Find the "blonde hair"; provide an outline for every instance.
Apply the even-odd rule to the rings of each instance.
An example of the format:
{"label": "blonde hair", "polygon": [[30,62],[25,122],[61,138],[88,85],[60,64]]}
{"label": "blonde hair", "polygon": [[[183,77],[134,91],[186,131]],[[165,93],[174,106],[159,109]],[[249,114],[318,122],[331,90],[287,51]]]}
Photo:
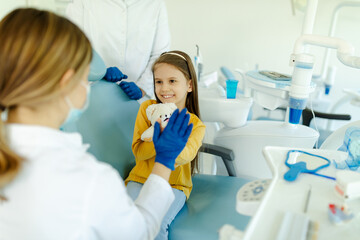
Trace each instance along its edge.
{"label": "blonde hair", "polygon": [[[164,63],[169,64],[175,67],[184,74],[187,81],[191,81],[192,91],[187,94],[185,106],[189,112],[195,114],[200,120],[200,112],[198,98],[197,78],[195,69],[193,65],[190,57],[184,52],[176,50],[162,53],[160,57],[155,61],[152,67],[153,74],[157,64]],[[199,165],[198,161],[198,154],[192,162],[191,160],[191,173],[194,174],[196,169],[197,171]],[[162,103],[157,96],[154,87],[155,96],[158,103]],[[155,87],[155,76],[153,76],[154,85]]]}
{"label": "blonde hair", "polygon": [[[81,77],[84,73],[92,58],[92,49],[89,41],[80,29],[68,20],[51,12],[29,8],[25,9],[17,9],[9,13],[0,23],[0,113],[6,109],[10,109],[20,105],[23,106],[34,107],[38,104],[54,99],[60,95],[60,80],[67,70],[73,69],[75,73],[65,90],[68,91],[81,81]],[[0,117],[0,188],[4,186],[8,183],[15,177],[21,166],[23,159],[10,149],[6,141],[6,137],[4,133],[4,125]]]}

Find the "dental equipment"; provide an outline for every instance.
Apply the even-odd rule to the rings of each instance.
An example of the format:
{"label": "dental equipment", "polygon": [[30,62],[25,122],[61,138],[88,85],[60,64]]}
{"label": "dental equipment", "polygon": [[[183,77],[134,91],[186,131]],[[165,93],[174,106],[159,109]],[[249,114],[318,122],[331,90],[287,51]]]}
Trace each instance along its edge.
{"label": "dental equipment", "polygon": [[[331,102],[329,98],[323,98],[324,94],[326,96],[330,94],[331,89],[334,84],[336,77],[337,68],[334,66],[329,66],[330,48],[326,48],[324,56],[322,63],[322,67],[320,75],[314,76],[312,80],[316,83],[316,87],[315,91],[311,95],[311,102],[307,104],[308,108],[327,114],[332,117],[327,119],[325,122],[320,120],[320,122],[317,121],[317,115],[315,121],[313,121],[313,124],[320,134],[318,142],[320,146],[322,143],[333,131],[332,125],[335,123],[331,120],[333,116],[335,116],[338,111],[342,105],[349,102],[353,105],[356,105],[356,96],[350,96],[346,95],[339,100],[330,107]],[[360,7],[360,1],[345,1],[336,5],[332,12],[332,16],[328,36],[333,38],[335,35],[335,30],[340,10],[346,8],[351,8]],[[353,94],[351,92],[344,89],[344,93],[345,92],[351,95]],[[323,127],[316,128],[319,122]],[[303,125],[304,123],[304,111],[302,115],[303,119]]]}
{"label": "dental equipment", "polygon": [[[226,80],[237,80],[239,81],[227,67],[223,66],[220,69],[224,76],[225,76]],[[244,86],[244,81],[245,77],[244,72],[240,69],[235,69],[235,72],[239,73],[241,77],[241,82],[242,86],[237,89],[238,93],[243,94],[245,93],[243,92]]]}
{"label": "dental equipment", "polygon": [[[223,97],[207,95],[202,92],[199,98],[200,112],[202,119],[206,122],[217,122],[225,124],[229,128],[238,128],[244,126],[246,123],[250,108],[253,102],[252,98],[245,97],[241,97],[234,99],[227,99]],[[215,93],[214,91],[209,93]],[[236,111],[233,110],[236,109]]]}
{"label": "dental equipment", "polygon": [[[268,105],[263,107],[276,107],[280,106],[284,103],[283,99],[288,99],[288,105],[290,109],[289,114],[289,122],[293,124],[298,124],[303,110],[306,106],[306,103],[310,93],[315,89],[311,84],[314,61],[314,56],[305,53],[308,51],[305,49],[306,45],[312,45],[337,49],[337,57],[345,65],[356,68],[360,68],[360,58],[355,56],[354,55],[354,49],[352,45],[344,40],[338,38],[321,36],[312,34],[313,24],[317,6],[317,0],[309,0],[303,25],[302,34],[297,40],[294,47],[293,53],[290,58],[290,65],[294,67],[291,84],[288,90],[287,86],[274,90],[263,90],[266,91],[271,91],[269,99],[261,101]],[[279,94],[279,97],[275,98],[273,93]],[[273,101],[272,106],[268,106],[272,100]],[[332,75],[336,74],[334,69]],[[263,87],[267,84],[263,83]],[[273,84],[276,88],[277,84]],[[258,101],[255,97],[254,101]],[[333,79],[330,76],[329,79]]]}
{"label": "dental equipment", "polygon": [[330,160],[322,156],[321,156],[298,150],[290,150],[287,154],[286,160],[285,161],[285,165],[289,167],[289,169],[284,175],[284,179],[288,181],[293,181],[297,178],[300,173],[311,173],[311,174],[335,180],[335,178],[320,174],[316,172],[330,165]]}
{"label": "dental equipment", "polygon": [[[273,121],[248,121],[245,125],[240,127],[240,125],[236,128],[227,125],[219,130],[214,139],[214,143],[220,146],[233,150],[235,156],[234,167],[236,172],[236,176],[241,176],[253,179],[257,179],[272,178],[271,173],[265,161],[261,151],[266,146],[270,145],[291,147],[312,148],[318,138],[319,134],[315,130],[305,126],[292,124],[287,122]],[[259,71],[251,71],[246,73],[246,81],[245,96],[251,97],[260,105],[268,109],[273,110],[279,107],[287,107],[289,100],[289,92],[291,92],[291,81],[280,81],[269,78],[259,73]],[[304,22],[304,33],[310,32],[312,28],[315,11],[311,8]],[[222,109],[215,109],[212,104],[211,109],[217,112],[217,115],[222,115]],[[302,70],[299,74],[295,73],[302,80],[303,73]],[[306,56],[298,59],[305,61],[310,58]],[[233,118],[230,116],[224,116],[224,119]],[[310,69],[310,77],[312,73],[312,69]],[[200,106],[201,112],[204,106]],[[311,63],[314,58],[310,57]],[[302,67],[306,64],[301,65],[296,67]],[[312,1],[317,3],[317,0]],[[312,85],[313,89],[316,86]],[[309,4],[312,6],[316,4]]]}
{"label": "dental equipment", "polygon": [[[231,110],[226,107],[226,112],[224,109],[227,102],[222,99],[212,97],[217,104],[203,97],[201,92],[199,99],[201,114],[205,122],[218,120],[222,123],[227,122],[224,127],[217,131],[214,139],[214,143],[220,146],[233,150],[235,157],[234,165],[236,176],[246,177],[252,179],[257,179],[272,178],[271,173],[261,152],[264,146],[271,145],[291,147],[312,148],[318,138],[319,134],[313,129],[300,125],[290,124],[286,122],[270,121],[263,121],[233,122],[229,124],[228,122],[234,120],[233,114],[243,110],[241,107]],[[246,81],[245,96],[249,97],[253,97],[254,101],[261,102],[261,106],[273,110],[280,106],[287,107],[291,90],[291,85],[290,81],[277,81],[262,75],[257,71],[251,71],[246,74]],[[314,11],[306,15],[311,19],[304,22],[304,31],[308,32],[312,29],[311,27]],[[255,73],[256,77],[251,78],[251,73]],[[238,103],[239,105],[248,106],[248,104]],[[307,61],[308,57],[303,57],[299,60],[305,59]],[[244,108],[246,113],[248,115],[248,109]],[[312,69],[310,69],[310,77],[312,73]],[[246,97],[241,99],[245,101]],[[207,113],[209,118],[205,117]],[[313,89],[316,86],[312,85]]]}
{"label": "dental equipment", "polygon": [[197,80],[200,81],[201,79],[201,75],[203,70],[203,66],[202,57],[199,46],[197,45],[196,44],[197,54],[195,57],[195,67],[197,71]]}
{"label": "dental equipment", "polygon": [[237,193],[236,198],[236,209],[238,213],[249,216],[253,216],[258,208],[261,201],[263,197],[271,182],[271,179],[267,179],[265,180],[257,180],[250,182],[246,183]]}
{"label": "dental equipment", "polygon": [[316,222],[311,221],[309,217],[305,215],[297,213],[291,212],[286,212],[283,218],[276,240],[284,240],[295,239],[299,240],[316,239],[317,234],[318,230],[318,223]]}
{"label": "dental equipment", "polygon": [[246,81],[245,96],[253,97],[255,102],[261,106],[265,108],[270,110],[274,110],[280,107],[287,107],[288,103],[290,86],[291,86],[291,81],[283,81],[275,80],[264,75],[259,72],[261,71],[250,71],[246,73]]}
{"label": "dental equipment", "polygon": [[352,45],[344,40],[338,38],[328,37],[317,35],[302,35],[297,40],[295,44],[293,53],[290,59],[290,64],[295,65],[289,95],[290,99],[289,103],[290,111],[289,122],[295,124],[299,123],[302,111],[305,108],[307,99],[309,96],[312,73],[314,61],[313,56],[303,53],[305,52],[304,45],[311,45],[337,49],[337,58],[345,65],[356,68],[360,68],[360,57],[354,56],[354,49]]}
{"label": "dental equipment", "polygon": [[[256,180],[257,179],[261,179],[272,178],[270,170],[262,154],[262,149],[266,146],[271,145],[275,146],[311,148],[313,147],[319,135],[314,129],[301,125],[294,125],[279,121],[267,121],[256,120],[252,121],[247,121],[245,125],[236,128],[232,128],[228,126],[221,128],[217,133],[213,142],[217,145],[233,150],[235,158],[234,165],[237,177],[243,177]],[[232,110],[231,114],[227,117],[223,116],[224,120],[229,121],[233,114],[238,114],[237,111]],[[223,110],[219,109],[218,115],[222,115]],[[213,106],[212,111],[215,111]]]}
{"label": "dental equipment", "polygon": [[312,34],[314,25],[317,8],[318,2],[318,0],[307,0],[305,15],[302,28],[302,34]]}
{"label": "dental equipment", "polygon": [[329,204],[328,213],[328,217],[331,223],[332,222],[334,224],[339,224],[343,222],[347,222],[354,218],[355,215],[343,206],[340,207],[334,204]]}
{"label": "dental equipment", "polygon": [[220,69],[224,76],[225,76],[226,80],[231,79],[231,80],[235,80],[236,79],[232,72],[227,67],[223,66],[220,68]]}
{"label": "dental equipment", "polygon": [[245,84],[245,74],[243,70],[238,68],[236,68],[235,71],[236,72],[241,76],[241,90],[242,94],[244,94]]}
{"label": "dental equipment", "polygon": [[[222,73],[225,77],[225,83],[228,80],[238,80],[236,81],[240,82],[227,67],[223,66],[220,69]],[[237,69],[234,70],[240,74],[242,78],[241,80],[242,86],[237,88],[237,93],[241,94],[242,95],[245,93],[243,92],[244,86],[244,75],[242,71],[243,70]]]}
{"label": "dental equipment", "polygon": [[[333,224],[327,218],[329,203],[334,203],[339,205],[343,205],[342,201],[334,192],[335,182],[326,180],[318,177],[316,178],[308,174],[302,174],[297,181],[289,182],[282,177],[288,170],[284,163],[288,152],[295,149],[290,148],[267,146],[263,151],[266,160],[273,173],[273,178],[255,214],[251,219],[245,231],[243,240],[262,239],[277,239],[283,222],[284,215],[288,212],[308,217],[312,221],[320,225],[317,232],[318,239],[358,239],[360,232],[358,227],[360,218],[354,217],[355,225],[340,225],[335,228]],[[343,152],[332,150],[324,150],[312,149],[299,149],[309,153],[319,155],[331,160],[345,157]],[[334,176],[337,170],[330,165],[330,166],[321,170],[324,174]],[[355,212],[360,206],[360,201],[350,201],[346,203]],[[304,208],[308,197],[309,185],[311,185],[311,194],[308,206],[307,213],[304,213]],[[294,239],[296,238],[285,238],[282,239]]]}
{"label": "dental equipment", "polygon": [[[256,71],[247,72],[246,85],[248,89],[245,91],[245,95],[254,97],[254,101],[265,108],[270,110],[274,110],[279,107],[290,107],[289,122],[292,123],[298,123],[297,119],[300,119],[302,109],[304,109],[306,105],[306,101],[297,100],[295,97],[302,97],[307,99],[308,95],[316,88],[313,83],[310,88],[305,88],[305,94],[301,93],[304,89],[298,82],[302,82],[304,77],[306,79],[304,85],[309,86],[311,81],[313,62],[314,62],[313,57],[305,54],[297,57],[295,66],[291,82],[281,81],[275,80],[264,76]],[[318,0],[308,0],[302,27],[302,34],[310,34],[312,33]]]}
{"label": "dental equipment", "polygon": [[[325,89],[325,95],[329,94],[330,90],[334,83],[335,77],[336,68],[332,66],[333,67],[328,67],[329,63],[330,53],[331,53],[329,48],[327,48],[323,59],[323,64],[322,68],[321,77],[324,81]],[[335,36],[335,30],[338,18],[339,11],[345,7],[360,7],[360,2],[358,1],[346,1],[337,5],[334,10],[333,10],[331,23],[328,36],[331,37]]]}
{"label": "dental equipment", "polygon": [[270,71],[260,71],[259,73],[270,78],[274,80],[281,81],[289,81],[291,80],[291,76],[276,72]]}
{"label": "dental equipment", "polygon": [[305,203],[304,209],[304,213],[307,213],[308,208],[311,195],[312,188],[310,184],[309,188]]}
{"label": "dental equipment", "polygon": [[359,168],[360,164],[360,128],[352,126],[346,129],[344,137],[343,144],[339,149],[341,151],[348,153],[348,158],[344,161],[335,161],[335,167],[339,169],[344,169],[348,168],[355,171]]}
{"label": "dental equipment", "polygon": [[[330,113],[337,112],[338,108],[339,109],[345,104],[349,102],[354,105],[357,106],[359,106],[360,98],[360,92],[356,91],[358,90],[350,89],[343,89],[343,92],[347,94],[341,98],[331,107],[329,111]],[[328,121],[325,129],[330,132],[332,128],[333,122],[334,121]]]}
{"label": "dental equipment", "polygon": [[335,192],[344,200],[348,200],[355,199],[360,197],[360,173],[352,171],[346,170],[336,171],[336,181]]}

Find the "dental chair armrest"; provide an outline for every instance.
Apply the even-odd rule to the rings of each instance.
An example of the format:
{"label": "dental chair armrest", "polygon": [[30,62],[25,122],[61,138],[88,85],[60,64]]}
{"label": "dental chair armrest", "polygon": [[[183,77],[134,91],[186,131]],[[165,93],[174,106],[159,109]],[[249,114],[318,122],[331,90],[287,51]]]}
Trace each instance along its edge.
{"label": "dental chair armrest", "polygon": [[203,143],[199,150],[201,152],[208,153],[213,155],[218,156],[222,159],[224,163],[229,176],[236,176],[235,170],[232,162],[234,161],[235,157],[233,151],[229,149],[219,146],[211,144]]}
{"label": "dental chair armrest", "polygon": [[[335,120],[351,120],[351,115],[347,114],[338,114],[326,113],[314,111],[315,118],[316,117],[328,119]],[[311,121],[313,117],[312,112],[310,109],[307,108],[303,110],[302,114],[303,122],[302,124],[306,126],[309,126]]]}

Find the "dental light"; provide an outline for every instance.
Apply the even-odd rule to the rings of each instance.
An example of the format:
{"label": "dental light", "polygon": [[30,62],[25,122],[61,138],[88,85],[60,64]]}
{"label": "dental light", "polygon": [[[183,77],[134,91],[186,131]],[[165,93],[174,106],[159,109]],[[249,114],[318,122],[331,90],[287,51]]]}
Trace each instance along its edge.
{"label": "dental light", "polygon": [[[321,76],[324,82],[325,92],[326,95],[328,95],[334,82],[335,78],[336,69],[334,66],[330,67],[328,67],[329,63],[330,52],[330,48],[327,48],[324,56],[322,69]],[[331,23],[328,35],[329,37],[333,37],[335,34],[335,30],[338,18],[338,14],[340,10],[341,9],[345,7],[360,7],[360,2],[358,1],[344,1],[346,2],[339,3],[335,8],[333,12],[332,17]]]}

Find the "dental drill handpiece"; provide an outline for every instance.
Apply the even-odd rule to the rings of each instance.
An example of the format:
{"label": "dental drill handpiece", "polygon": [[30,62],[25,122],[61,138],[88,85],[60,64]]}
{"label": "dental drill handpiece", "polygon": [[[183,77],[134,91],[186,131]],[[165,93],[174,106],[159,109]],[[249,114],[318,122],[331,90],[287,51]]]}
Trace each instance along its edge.
{"label": "dental drill handpiece", "polygon": [[197,56],[195,57],[196,61],[195,63],[197,68],[197,74],[198,74],[197,78],[199,78],[196,80],[200,81],[202,70],[203,72],[203,67],[202,58],[199,47],[200,46],[196,45],[197,51]]}

